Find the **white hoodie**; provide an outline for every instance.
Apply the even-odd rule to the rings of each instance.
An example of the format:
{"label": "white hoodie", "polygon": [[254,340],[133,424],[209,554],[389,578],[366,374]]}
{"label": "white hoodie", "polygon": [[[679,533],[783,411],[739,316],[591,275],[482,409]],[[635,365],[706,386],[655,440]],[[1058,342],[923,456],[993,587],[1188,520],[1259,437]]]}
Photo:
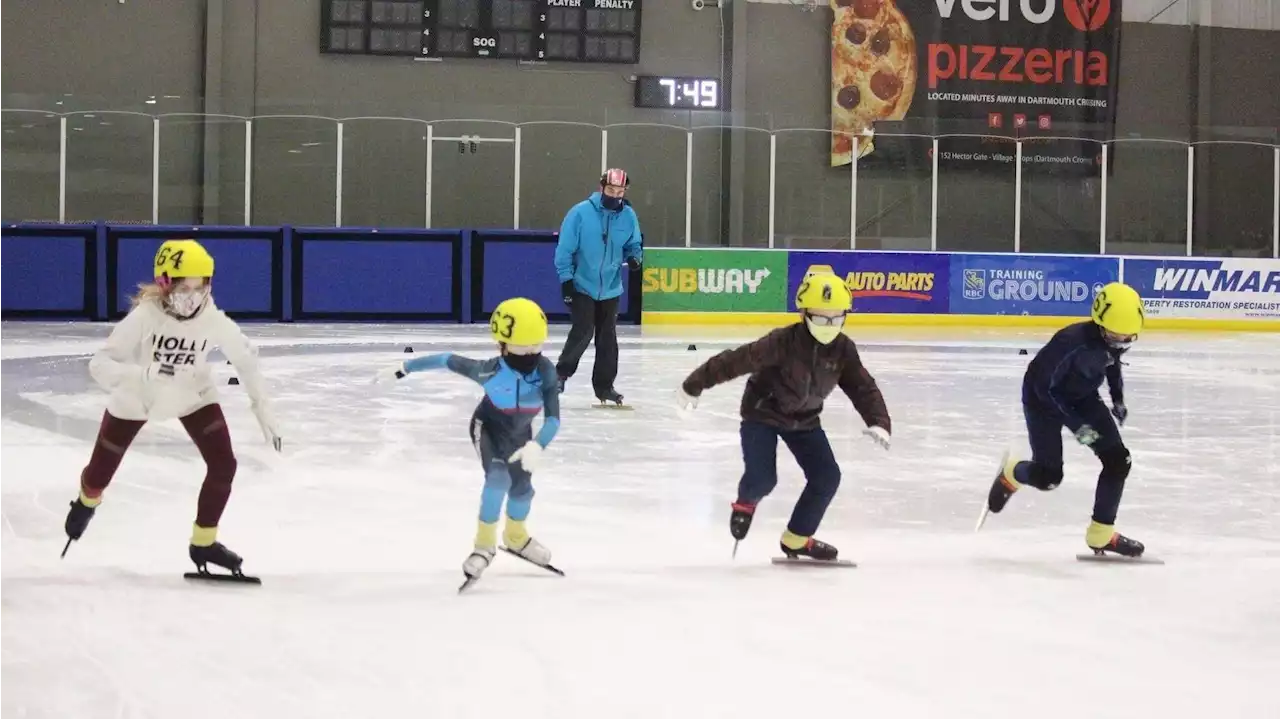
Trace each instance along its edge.
{"label": "white hoodie", "polygon": [[[181,320],[165,312],[157,300],[148,298],[135,307],[113,329],[105,344],[90,361],[90,374],[110,395],[107,411],[117,418],[131,420],[159,420],[186,416],[203,407],[219,401],[207,360],[208,353],[217,346],[234,365],[269,442],[278,437],[269,414],[256,349],[233,320],[227,317],[210,299],[193,318]],[[169,376],[167,366],[174,370]]]}

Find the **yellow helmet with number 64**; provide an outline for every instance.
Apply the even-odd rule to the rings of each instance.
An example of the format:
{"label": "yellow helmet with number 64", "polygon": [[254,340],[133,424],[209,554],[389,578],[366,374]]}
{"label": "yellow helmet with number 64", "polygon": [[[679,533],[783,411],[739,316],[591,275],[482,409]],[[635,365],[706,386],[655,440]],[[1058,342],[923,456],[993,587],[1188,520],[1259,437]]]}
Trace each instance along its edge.
{"label": "yellow helmet with number 64", "polygon": [[1093,322],[1113,334],[1123,336],[1137,336],[1144,327],[1144,316],[1142,299],[1133,287],[1120,282],[1112,282],[1101,288],[1095,296],[1091,312]]}
{"label": "yellow helmet with number 64", "polygon": [[520,297],[506,300],[499,304],[491,316],[490,327],[493,339],[500,344],[522,347],[533,347],[542,345],[548,337],[548,322],[545,314],[538,304],[529,299]]}
{"label": "yellow helmet with number 64", "polygon": [[214,259],[199,242],[189,239],[166,240],[156,253],[154,260],[154,276],[155,280],[193,278],[211,278],[214,273]]}

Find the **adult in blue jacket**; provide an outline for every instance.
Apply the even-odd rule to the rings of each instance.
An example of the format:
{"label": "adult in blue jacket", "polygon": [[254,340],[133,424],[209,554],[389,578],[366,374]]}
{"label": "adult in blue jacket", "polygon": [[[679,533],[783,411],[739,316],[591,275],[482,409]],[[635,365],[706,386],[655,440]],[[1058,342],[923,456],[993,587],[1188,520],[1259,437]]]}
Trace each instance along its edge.
{"label": "adult in blue jacket", "polygon": [[601,177],[600,190],[574,206],[563,221],[555,254],[555,265],[561,285],[563,301],[570,307],[572,326],[556,367],[561,393],[567,379],[575,374],[583,354],[594,337],[596,352],[592,381],[594,392],[601,402],[612,402],[621,405],[623,398],[613,387],[617,374],[618,352],[616,329],[619,299],[623,291],[622,268],[624,264],[634,270],[639,269],[642,259],[642,241],[638,218],[625,197],[630,179],[623,169],[609,169]]}

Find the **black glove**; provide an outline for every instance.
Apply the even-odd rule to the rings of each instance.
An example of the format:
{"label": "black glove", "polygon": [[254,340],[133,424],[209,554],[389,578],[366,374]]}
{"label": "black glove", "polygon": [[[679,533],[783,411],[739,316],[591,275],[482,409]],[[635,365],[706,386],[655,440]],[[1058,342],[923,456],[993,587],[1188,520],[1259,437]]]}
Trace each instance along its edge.
{"label": "black glove", "polygon": [[1111,409],[1111,413],[1122,427],[1127,418],[1128,412],[1126,405],[1122,403],[1115,403]]}
{"label": "black glove", "polygon": [[566,305],[572,305],[574,296],[576,294],[573,281],[569,280],[561,283],[562,295],[562,299]]}
{"label": "black glove", "polygon": [[635,271],[640,269],[641,263],[639,259],[634,257],[631,257],[626,260],[626,264],[631,270]]}

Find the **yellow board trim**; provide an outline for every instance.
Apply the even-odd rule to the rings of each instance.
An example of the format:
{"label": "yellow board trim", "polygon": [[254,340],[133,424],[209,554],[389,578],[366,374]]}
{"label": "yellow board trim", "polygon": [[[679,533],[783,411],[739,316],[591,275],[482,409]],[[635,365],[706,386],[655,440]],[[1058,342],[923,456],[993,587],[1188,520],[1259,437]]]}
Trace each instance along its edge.
{"label": "yellow board trim", "polygon": [[[880,314],[855,312],[848,315],[845,326],[902,326],[1027,327],[1060,328],[1069,324],[1087,320],[1083,317],[1008,315],[980,315]],[[801,317],[797,312],[658,312],[642,312],[642,326],[727,326],[757,326],[775,328],[797,323]],[[1280,320],[1244,320],[1147,317],[1146,329],[1247,332],[1280,332]]]}

